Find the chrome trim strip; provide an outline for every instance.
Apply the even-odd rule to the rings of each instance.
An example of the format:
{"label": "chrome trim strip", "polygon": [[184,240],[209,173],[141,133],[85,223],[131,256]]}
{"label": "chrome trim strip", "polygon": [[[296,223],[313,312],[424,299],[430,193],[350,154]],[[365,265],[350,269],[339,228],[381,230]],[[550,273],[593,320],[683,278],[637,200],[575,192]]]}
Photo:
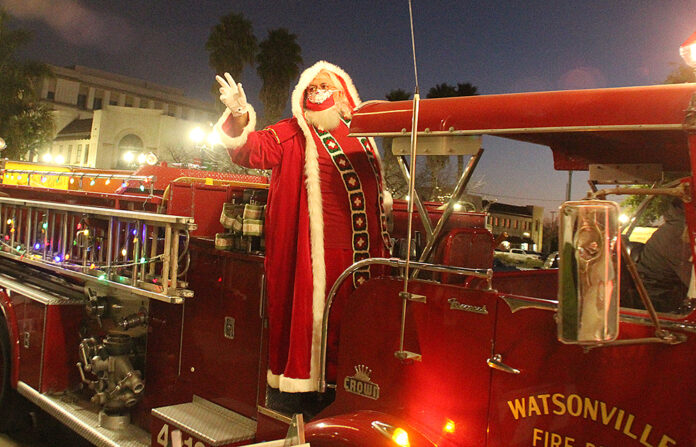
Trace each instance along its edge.
{"label": "chrome trim strip", "polygon": [[[638,125],[619,125],[597,126],[576,126],[554,127],[533,127],[529,128],[485,129],[459,130],[435,131],[419,131],[417,136],[444,136],[487,135],[523,134],[538,133],[547,133],[588,132],[611,131],[625,131],[629,130],[640,131],[675,130],[683,130],[683,124],[640,124]],[[410,136],[411,132],[404,129],[399,132],[362,132],[350,133],[349,136],[356,137],[367,137],[371,136],[388,137]],[[384,112],[367,112],[360,115],[379,114]]]}
{"label": "chrome trim strip", "polygon": [[10,289],[44,305],[76,304],[78,303],[75,300],[49,293],[34,287],[29,286],[24,283],[19,282],[13,278],[5,274],[0,273],[0,286],[9,288]]}
{"label": "chrome trim strip", "polygon": [[[504,300],[509,307],[512,313],[522,310],[535,309],[551,311],[555,311],[557,307],[556,301],[534,298],[534,302],[528,299],[502,295],[500,297]],[[681,331],[696,333],[696,323],[681,321],[668,320],[661,317],[660,322],[661,327],[676,330],[683,330]],[[644,317],[620,313],[620,322],[642,325],[645,326],[655,326],[648,316]]]}
{"label": "chrome trim strip", "polygon": [[[696,333],[696,324],[689,322],[660,319],[660,324],[663,329],[681,330],[682,331]],[[640,317],[632,315],[620,315],[620,321],[647,326],[653,326],[652,321],[646,317]]]}
{"label": "chrome trim strip", "polygon": [[555,311],[557,307],[557,302],[554,301],[536,298],[532,301],[529,299],[515,297],[501,294],[499,298],[503,299],[510,309],[511,313],[514,313],[521,310],[530,309],[551,310]]}
{"label": "chrome trim strip", "polygon": [[[51,271],[75,278],[84,280],[95,281],[99,281],[97,277],[76,271],[70,270],[42,262],[4,252],[0,252],[0,256]],[[107,282],[100,282],[111,287],[133,293],[144,297],[161,301],[172,304],[180,304],[184,302],[185,297],[179,296],[166,295],[159,293],[125,284],[112,281]],[[180,289],[177,293],[187,294],[187,291]]]}
{"label": "chrome trim strip", "polygon": [[289,425],[292,423],[292,419],[276,411],[260,405],[257,405],[257,409],[258,413],[266,416]]}

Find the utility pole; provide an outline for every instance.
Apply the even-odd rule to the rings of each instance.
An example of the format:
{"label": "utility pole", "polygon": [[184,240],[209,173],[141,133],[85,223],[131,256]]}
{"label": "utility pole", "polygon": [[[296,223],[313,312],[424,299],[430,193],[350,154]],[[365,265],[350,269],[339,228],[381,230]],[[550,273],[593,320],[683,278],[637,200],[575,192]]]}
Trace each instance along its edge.
{"label": "utility pole", "polygon": [[571,194],[572,174],[572,170],[569,170],[568,173],[568,180],[566,192],[566,201],[570,201],[571,199]]}

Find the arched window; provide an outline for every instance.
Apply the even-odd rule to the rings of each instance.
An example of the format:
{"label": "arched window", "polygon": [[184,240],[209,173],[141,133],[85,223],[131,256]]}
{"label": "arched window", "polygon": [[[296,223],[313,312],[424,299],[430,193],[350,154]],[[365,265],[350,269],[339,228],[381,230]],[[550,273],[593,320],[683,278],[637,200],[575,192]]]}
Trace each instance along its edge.
{"label": "arched window", "polygon": [[133,169],[138,166],[137,159],[138,157],[143,151],[144,146],[141,138],[133,134],[128,134],[121,139],[118,144],[118,152],[117,169]]}

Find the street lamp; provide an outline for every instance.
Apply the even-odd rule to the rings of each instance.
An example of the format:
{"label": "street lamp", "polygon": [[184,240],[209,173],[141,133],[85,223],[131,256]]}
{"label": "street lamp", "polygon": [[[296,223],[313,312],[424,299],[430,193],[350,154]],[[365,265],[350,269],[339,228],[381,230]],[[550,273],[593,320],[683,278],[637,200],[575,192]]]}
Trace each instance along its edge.
{"label": "street lamp", "polygon": [[189,136],[194,144],[194,149],[198,150],[198,158],[197,163],[201,168],[205,165],[209,168],[209,164],[204,163],[204,159],[206,158],[206,150],[210,149],[217,145],[221,144],[218,136],[216,132],[207,132],[200,127],[195,127],[190,131]]}
{"label": "street lamp", "polygon": [[189,135],[192,141],[197,145],[199,145],[205,140],[206,136],[205,132],[200,127],[196,127],[191,130],[191,131]]}
{"label": "street lamp", "polygon": [[7,146],[5,140],[2,138],[0,138],[0,151],[4,150]]}
{"label": "street lamp", "polygon": [[684,60],[686,64],[696,69],[696,31],[680,46],[680,55]]}

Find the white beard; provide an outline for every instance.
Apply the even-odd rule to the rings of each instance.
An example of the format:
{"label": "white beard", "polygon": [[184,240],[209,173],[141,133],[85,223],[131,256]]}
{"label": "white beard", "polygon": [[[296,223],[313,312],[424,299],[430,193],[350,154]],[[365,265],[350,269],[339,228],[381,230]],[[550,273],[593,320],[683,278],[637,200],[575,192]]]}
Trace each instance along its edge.
{"label": "white beard", "polygon": [[309,124],[321,130],[326,130],[330,131],[335,129],[341,124],[341,117],[348,119],[350,119],[352,115],[350,107],[346,102],[340,102],[325,110],[321,111],[311,111],[305,109],[304,114],[306,119]]}

